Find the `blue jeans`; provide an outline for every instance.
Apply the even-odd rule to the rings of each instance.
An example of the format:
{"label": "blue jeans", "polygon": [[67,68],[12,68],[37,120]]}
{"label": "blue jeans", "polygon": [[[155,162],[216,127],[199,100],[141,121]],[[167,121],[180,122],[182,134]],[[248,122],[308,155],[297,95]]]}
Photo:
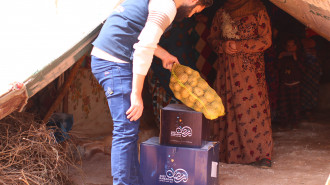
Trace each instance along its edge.
{"label": "blue jeans", "polygon": [[92,72],[104,90],[106,96],[114,125],[111,154],[111,167],[114,185],[143,185],[142,176],[139,170],[138,153],[137,144],[140,120],[131,122],[131,121],[127,119],[126,112],[130,106],[130,97],[132,89],[132,63],[121,63],[111,62],[92,56],[91,66]]}

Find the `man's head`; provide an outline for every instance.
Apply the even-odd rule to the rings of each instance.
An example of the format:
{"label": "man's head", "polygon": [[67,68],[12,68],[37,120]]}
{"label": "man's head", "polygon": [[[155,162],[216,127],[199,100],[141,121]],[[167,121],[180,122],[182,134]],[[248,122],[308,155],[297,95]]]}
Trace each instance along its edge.
{"label": "man's head", "polygon": [[180,21],[186,18],[190,17],[196,13],[202,12],[201,11],[205,8],[210,6],[213,4],[213,0],[184,0],[183,4],[177,8],[177,13],[175,19],[176,21]]}

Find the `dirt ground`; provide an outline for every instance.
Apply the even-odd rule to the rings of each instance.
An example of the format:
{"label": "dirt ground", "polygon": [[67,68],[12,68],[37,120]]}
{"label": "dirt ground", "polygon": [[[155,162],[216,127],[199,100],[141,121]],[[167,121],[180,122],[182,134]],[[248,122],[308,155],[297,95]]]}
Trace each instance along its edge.
{"label": "dirt ground", "polygon": [[[297,129],[291,130],[279,130],[276,126],[273,128],[274,148],[272,169],[262,169],[257,167],[246,165],[220,163],[219,168],[219,185],[325,185],[330,173],[330,111],[319,113],[313,115],[314,119],[302,121]],[[97,152],[87,159],[83,160],[82,167],[84,175],[75,170],[71,170],[71,174],[72,178],[77,185],[111,185],[110,155],[103,152]],[[145,140],[154,135],[150,134],[143,139]]]}

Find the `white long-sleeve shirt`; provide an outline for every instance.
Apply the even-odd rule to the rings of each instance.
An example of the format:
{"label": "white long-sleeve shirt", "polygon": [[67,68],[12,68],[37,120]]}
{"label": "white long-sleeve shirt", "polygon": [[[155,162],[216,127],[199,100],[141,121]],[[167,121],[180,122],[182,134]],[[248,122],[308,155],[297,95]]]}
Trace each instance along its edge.
{"label": "white long-sleeve shirt", "polygon": [[153,55],[161,36],[164,32],[167,27],[172,23],[176,14],[176,8],[175,4],[173,0],[150,0],[149,5],[149,13],[147,21],[145,25],[138,38],[139,42],[134,45],[135,51],[133,57],[133,73],[144,75],[146,75],[150,67],[152,61]]}
{"label": "white long-sleeve shirt", "polygon": [[[176,6],[173,0],[150,0],[148,7],[148,15],[146,23],[140,34],[138,38],[138,42],[133,45],[133,47],[135,50],[133,56],[133,73],[135,74],[146,75],[150,67],[153,58],[154,52],[161,37],[165,30],[173,21],[177,11]],[[96,47],[94,47],[91,54],[102,59],[114,62],[124,63],[129,61],[124,61]]]}

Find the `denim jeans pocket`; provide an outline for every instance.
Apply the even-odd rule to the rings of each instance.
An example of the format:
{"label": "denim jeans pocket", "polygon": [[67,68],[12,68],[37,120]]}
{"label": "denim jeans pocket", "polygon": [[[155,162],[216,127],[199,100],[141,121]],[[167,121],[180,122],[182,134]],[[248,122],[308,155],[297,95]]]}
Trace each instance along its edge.
{"label": "denim jeans pocket", "polygon": [[111,97],[114,93],[114,84],[113,73],[113,69],[109,69],[104,72],[103,73],[104,77],[103,77],[104,79],[102,81],[102,85],[104,89],[106,97],[107,97],[107,99]]}

